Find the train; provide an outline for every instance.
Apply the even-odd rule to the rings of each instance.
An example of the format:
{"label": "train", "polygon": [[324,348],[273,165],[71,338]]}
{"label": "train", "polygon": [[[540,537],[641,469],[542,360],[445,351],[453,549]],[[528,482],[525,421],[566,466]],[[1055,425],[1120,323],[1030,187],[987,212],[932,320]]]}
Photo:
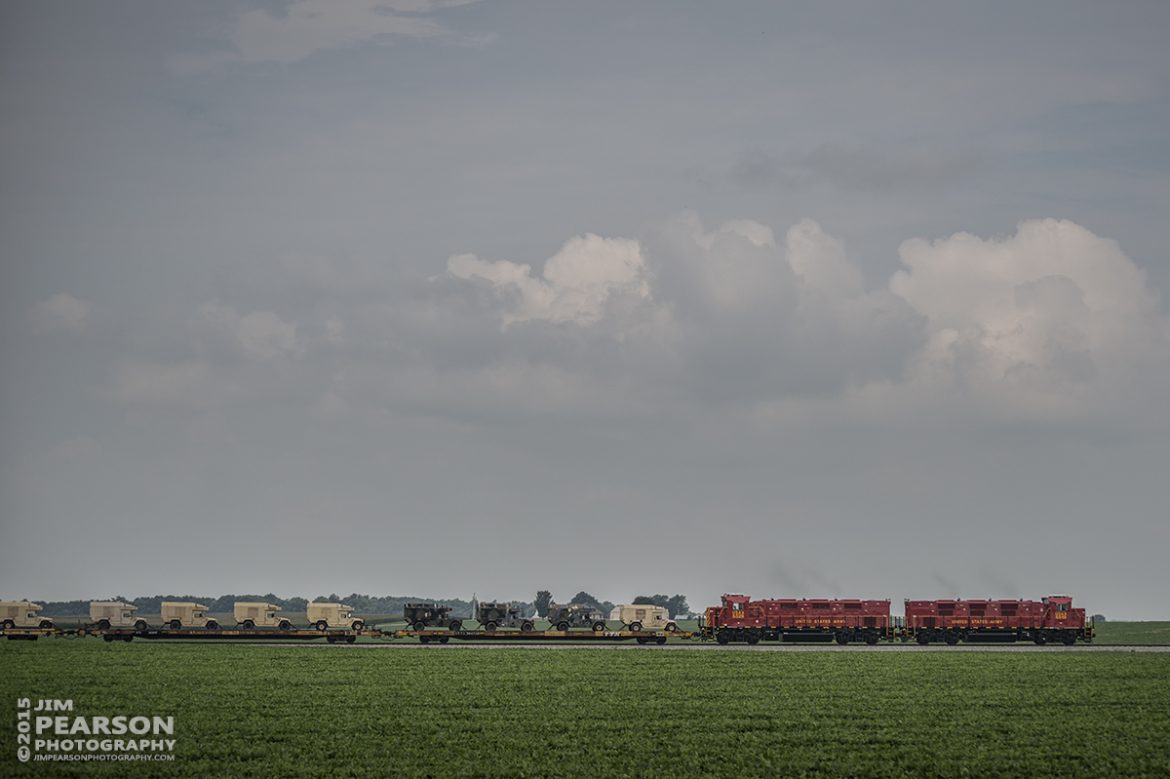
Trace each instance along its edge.
{"label": "train", "polygon": [[714,640],[721,644],[740,642],[754,644],[764,641],[822,641],[845,645],[855,641],[872,645],[884,640],[914,641],[921,645],[940,643],[955,645],[961,642],[1007,642],[1030,641],[1038,645],[1057,643],[1070,646],[1079,641],[1091,641],[1094,629],[1083,608],[1073,608],[1071,596],[1054,595],[1035,600],[1014,599],[984,600],[906,600],[901,618],[891,615],[891,600],[833,599],[755,599],[743,594],[724,594],[720,605],[707,608],[701,619],[698,632],[701,638]]}
{"label": "train", "polygon": [[[598,640],[666,644],[667,638],[712,640],[722,645],[765,641],[858,643],[872,646],[887,641],[945,644],[1030,641],[1038,645],[1055,644],[1072,645],[1093,640],[1094,628],[1084,608],[1074,607],[1072,596],[1053,595],[1037,599],[975,599],[905,600],[902,615],[892,615],[890,599],[756,598],[742,594],[724,594],[719,605],[709,607],[700,616],[696,630],[682,630],[661,606],[624,605],[605,617],[586,606],[549,604],[549,629],[537,630],[534,620],[511,602],[479,602],[472,617],[479,626],[464,630],[464,620],[438,603],[407,603],[402,610],[406,628],[386,631],[370,626],[345,603],[311,603],[306,610],[308,629],[295,627],[275,603],[241,601],[234,604],[235,627],[221,627],[202,603],[166,601],[160,604],[161,627],[152,627],[133,605],[118,601],[91,601],[89,622],[77,630],[61,630],[39,613],[43,607],[28,601],[0,601],[0,632],[10,639],[34,639],[40,635],[101,635],[107,640],[187,638],[276,640],[325,638],[332,643],[354,641],[357,636],[418,639],[422,643],[446,643],[450,640]],[[612,630],[607,616],[622,622],[619,630]]]}

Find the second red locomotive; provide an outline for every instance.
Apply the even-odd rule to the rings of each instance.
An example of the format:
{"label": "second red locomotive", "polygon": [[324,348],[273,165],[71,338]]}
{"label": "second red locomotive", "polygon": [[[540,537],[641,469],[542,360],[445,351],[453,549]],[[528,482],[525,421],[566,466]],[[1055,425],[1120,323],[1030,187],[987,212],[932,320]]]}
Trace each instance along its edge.
{"label": "second red locomotive", "polygon": [[698,628],[702,637],[716,639],[719,643],[773,641],[834,641],[842,645],[855,641],[873,645],[884,639],[914,640],[924,645],[935,641],[953,645],[963,641],[1032,641],[1039,645],[1058,642],[1068,645],[1091,640],[1094,632],[1083,608],[1073,608],[1071,596],[1052,596],[1039,600],[906,600],[903,619],[891,619],[889,600],[828,599],[787,599],[753,600],[748,595],[730,594],[722,596],[721,606],[708,607]]}

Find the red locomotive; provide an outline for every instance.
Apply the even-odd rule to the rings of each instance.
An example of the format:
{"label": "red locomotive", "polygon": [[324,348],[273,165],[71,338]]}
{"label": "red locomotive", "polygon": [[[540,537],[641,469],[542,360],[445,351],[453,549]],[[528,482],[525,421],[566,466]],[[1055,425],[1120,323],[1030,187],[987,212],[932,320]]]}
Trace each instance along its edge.
{"label": "red locomotive", "polygon": [[1039,645],[1057,641],[1071,646],[1078,640],[1089,640],[1092,636],[1092,625],[1086,621],[1085,608],[1072,608],[1072,598],[1067,596],[1050,596],[1039,601],[1029,600],[906,600],[903,638],[913,638],[923,645],[940,640],[952,646],[960,641],[1032,641]]}
{"label": "red locomotive", "polygon": [[890,618],[890,600],[822,599],[788,599],[752,600],[748,595],[728,594],[722,597],[721,605],[708,608],[698,628],[702,638],[713,638],[721,644],[732,642],[757,643],[761,640],[784,641],[837,641],[840,645],[858,641],[873,645],[884,639],[914,640],[924,645],[938,640],[950,645],[963,641],[1032,641],[1040,645],[1056,641],[1070,646],[1078,640],[1089,641],[1094,633],[1083,608],[1073,608],[1071,596],[1052,596],[1039,600],[906,600],[903,620],[898,627]]}
{"label": "red locomotive", "polygon": [[736,640],[754,644],[761,640],[808,641],[837,641],[840,645],[859,640],[872,645],[884,638],[891,638],[890,600],[823,599],[780,599],[753,601],[747,595],[723,595],[721,606],[708,608],[699,630],[703,636],[714,638],[723,645]]}

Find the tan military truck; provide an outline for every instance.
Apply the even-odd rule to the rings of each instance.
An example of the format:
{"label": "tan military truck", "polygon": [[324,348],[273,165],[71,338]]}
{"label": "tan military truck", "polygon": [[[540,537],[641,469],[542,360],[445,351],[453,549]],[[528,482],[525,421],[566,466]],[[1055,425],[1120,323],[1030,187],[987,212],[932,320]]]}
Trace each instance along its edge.
{"label": "tan military truck", "polygon": [[292,624],[289,619],[279,616],[280,606],[263,602],[234,602],[234,616],[238,627],[250,630],[258,627],[267,628],[273,627],[283,630],[288,630],[292,628]]}
{"label": "tan military truck", "polygon": [[145,619],[135,616],[136,606],[118,601],[91,601],[89,607],[90,626],[100,630],[107,630],[113,627],[132,627],[139,631],[147,629],[148,625]]}
{"label": "tan military truck", "polygon": [[307,607],[307,616],[308,622],[319,630],[323,631],[329,628],[347,628],[355,630],[361,630],[365,622],[359,617],[354,616],[352,606],[338,603],[310,603]]}
{"label": "tan military truck", "polygon": [[624,604],[617,607],[618,616],[624,627],[635,632],[646,630],[664,630],[670,632],[677,631],[677,624],[669,618],[669,611],[664,607],[645,604]]}
{"label": "tan military truck", "polygon": [[10,629],[19,627],[52,628],[54,623],[49,619],[40,617],[38,613],[44,606],[25,600],[23,601],[0,601],[0,626],[4,629]]}
{"label": "tan military truck", "polygon": [[161,605],[160,615],[164,626],[175,630],[187,627],[200,627],[208,629],[215,629],[220,626],[215,619],[206,616],[207,606],[193,602],[164,602]]}

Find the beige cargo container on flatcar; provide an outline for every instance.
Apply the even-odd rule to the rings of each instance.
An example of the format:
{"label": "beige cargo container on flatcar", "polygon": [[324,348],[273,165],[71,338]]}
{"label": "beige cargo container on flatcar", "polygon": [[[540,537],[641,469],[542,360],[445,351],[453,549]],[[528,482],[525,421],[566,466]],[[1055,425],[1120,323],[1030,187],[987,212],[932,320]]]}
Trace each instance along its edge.
{"label": "beige cargo container on flatcar", "polygon": [[89,605],[90,623],[100,629],[104,630],[113,627],[133,627],[139,630],[145,630],[148,626],[146,619],[134,616],[138,606],[118,601],[92,601]]}
{"label": "beige cargo container on flatcar", "polygon": [[44,606],[28,601],[0,601],[0,627],[7,629],[18,627],[49,628],[53,627],[52,621],[39,616],[38,612],[42,610]]}
{"label": "beige cargo container on flatcar", "polygon": [[160,612],[163,625],[172,629],[177,629],[185,627],[201,627],[210,629],[219,628],[218,622],[206,616],[207,606],[193,602],[162,602]]}
{"label": "beige cargo container on flatcar", "polygon": [[624,604],[617,607],[618,617],[623,625],[634,631],[645,630],[662,630],[673,631],[678,629],[675,622],[669,619],[669,611],[664,607],[645,604]]}
{"label": "beige cargo container on flatcar", "polygon": [[330,628],[346,628],[358,630],[363,627],[364,621],[359,617],[354,616],[352,606],[338,603],[310,603],[307,607],[307,618],[309,623],[321,631]]}
{"label": "beige cargo container on flatcar", "polygon": [[246,629],[252,629],[258,627],[274,627],[287,630],[292,628],[291,620],[279,616],[280,606],[263,602],[234,602],[234,615],[237,625]]}

